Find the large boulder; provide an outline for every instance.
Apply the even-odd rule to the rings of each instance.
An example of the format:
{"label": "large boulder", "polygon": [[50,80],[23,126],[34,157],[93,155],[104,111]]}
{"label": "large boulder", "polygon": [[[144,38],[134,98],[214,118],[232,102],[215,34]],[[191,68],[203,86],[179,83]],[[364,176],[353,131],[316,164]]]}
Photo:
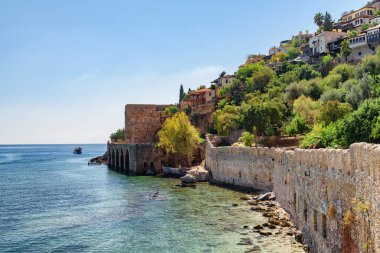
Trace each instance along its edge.
{"label": "large boulder", "polygon": [[196,166],[191,168],[191,169],[186,173],[191,175],[195,178],[196,182],[205,182],[210,180],[211,178],[210,172],[205,169],[204,166],[200,165],[201,166]]}
{"label": "large boulder", "polygon": [[181,177],[181,186],[185,187],[189,187],[190,185],[190,187],[195,186],[196,182],[195,177],[190,174],[186,174],[185,176]]}
{"label": "large boulder", "polygon": [[188,168],[179,168],[167,167],[163,167],[163,176],[168,177],[175,178],[179,178],[185,176],[187,172]]}

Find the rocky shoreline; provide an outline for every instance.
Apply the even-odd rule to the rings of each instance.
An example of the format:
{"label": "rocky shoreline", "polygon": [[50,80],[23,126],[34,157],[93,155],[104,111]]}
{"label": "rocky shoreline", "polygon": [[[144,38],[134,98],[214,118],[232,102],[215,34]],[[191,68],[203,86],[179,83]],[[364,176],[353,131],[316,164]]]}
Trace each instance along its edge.
{"label": "rocky shoreline", "polygon": [[[263,217],[268,218],[266,222],[254,226],[246,225],[244,227],[248,232],[240,234],[246,236],[241,238],[240,242],[236,243],[239,245],[252,245],[252,249],[245,251],[247,253],[255,253],[262,252],[259,247],[253,245],[252,240],[248,235],[256,234],[262,237],[268,238],[275,237],[286,237],[290,238],[292,251],[289,253],[302,253],[309,252],[308,247],[302,243],[302,235],[300,231],[296,229],[291,221],[288,213],[281,207],[279,203],[275,201],[276,198],[273,192],[267,192],[267,193],[256,195],[247,194],[239,199],[243,201],[248,205],[247,211],[259,212]],[[237,207],[240,205],[233,202],[232,207]]]}
{"label": "rocky shoreline", "polygon": [[166,177],[177,178],[181,178],[181,183],[175,186],[190,187],[195,187],[196,182],[204,182],[208,181],[210,184],[240,192],[245,193],[240,199],[240,201],[244,201],[243,204],[233,203],[231,207],[235,208],[245,206],[247,212],[256,212],[261,214],[267,221],[256,225],[244,225],[242,229],[246,231],[239,233],[243,236],[237,244],[243,246],[253,246],[249,250],[245,250],[246,253],[256,253],[263,252],[258,245],[254,245],[252,238],[249,237],[249,235],[271,239],[272,238],[286,238],[291,240],[291,251],[285,251],[289,253],[304,253],[309,252],[308,247],[302,243],[302,233],[296,229],[290,218],[289,214],[284,210],[276,200],[276,195],[272,192],[255,191],[251,189],[228,185],[218,183],[212,180],[211,174],[201,165],[190,168],[175,168],[165,167],[163,176]]}
{"label": "rocky shoreline", "polygon": [[[169,167],[163,167],[163,173],[156,176],[171,178],[178,178],[182,181],[176,186],[185,187],[196,187],[196,182],[207,182],[210,184],[244,193],[240,200],[244,203],[232,203],[232,208],[241,208],[243,212],[254,212],[259,213],[267,220],[259,224],[252,225],[248,224],[243,226],[243,231],[240,231],[241,238],[237,245],[244,246],[252,246],[250,249],[243,251],[247,253],[255,253],[264,252],[258,245],[254,245],[254,238],[265,238],[269,240],[281,238],[285,238],[291,240],[291,251],[285,251],[291,253],[304,253],[309,252],[308,247],[302,243],[302,235],[300,231],[296,229],[290,218],[289,214],[276,202],[276,198],[273,192],[256,191],[252,189],[222,183],[212,180],[212,176],[210,172],[205,169],[203,164],[191,167],[181,167],[177,168]],[[91,159],[91,163],[102,164],[107,154]]]}

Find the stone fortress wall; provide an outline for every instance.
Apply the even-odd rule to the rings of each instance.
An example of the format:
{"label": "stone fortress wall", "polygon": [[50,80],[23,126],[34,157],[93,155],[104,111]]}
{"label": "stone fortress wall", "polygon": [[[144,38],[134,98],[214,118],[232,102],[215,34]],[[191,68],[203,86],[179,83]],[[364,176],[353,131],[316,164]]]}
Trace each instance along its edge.
{"label": "stone fortress wall", "polygon": [[127,104],[125,107],[125,120],[126,142],[127,144],[146,143],[154,143],[157,133],[161,128],[164,120],[161,116],[162,112],[170,105],[153,105],[131,104]]}
{"label": "stone fortress wall", "polygon": [[[380,184],[380,145],[362,143],[352,144],[348,150],[336,149],[328,149],[308,150],[298,149],[290,151],[274,148],[214,147],[212,136],[206,139],[206,166],[212,173],[213,178],[217,183],[227,184],[259,190],[274,190],[278,201],[290,215],[296,227],[302,231],[304,242],[310,247],[311,252],[330,253],[342,252],[346,253],[357,252],[380,252]],[[369,206],[368,210],[362,207]]]}
{"label": "stone fortress wall", "polygon": [[107,147],[108,161],[108,166],[116,171],[127,174],[138,175],[156,174],[161,172],[161,151],[157,148],[155,146],[154,142],[157,137],[157,133],[161,128],[165,118],[162,117],[162,113],[168,105],[149,105],[129,104],[125,106],[125,128],[126,134],[125,143],[120,144],[114,143],[109,143]]}

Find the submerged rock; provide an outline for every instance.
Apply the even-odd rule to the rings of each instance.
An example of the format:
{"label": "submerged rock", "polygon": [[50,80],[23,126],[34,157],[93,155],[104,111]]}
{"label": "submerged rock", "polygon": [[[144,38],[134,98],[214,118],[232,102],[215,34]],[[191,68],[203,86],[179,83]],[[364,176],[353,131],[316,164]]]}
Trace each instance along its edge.
{"label": "submerged rock", "polygon": [[181,186],[184,187],[191,187],[195,186],[196,182],[195,178],[191,175],[189,174],[184,175],[186,176],[181,177]]}
{"label": "submerged rock", "polygon": [[163,172],[163,176],[165,177],[178,178],[185,176],[187,172],[188,168],[178,168],[168,167],[164,167],[162,168]]}
{"label": "submerged rock", "polygon": [[96,165],[107,164],[107,152],[106,152],[101,156],[100,156],[93,158],[89,160],[88,165]]}
{"label": "submerged rock", "polygon": [[250,238],[241,238],[241,241],[237,244],[240,245],[253,245],[253,243]]}
{"label": "submerged rock", "polygon": [[272,232],[271,231],[263,230],[264,231],[260,231],[259,234],[265,236],[273,235],[272,234]]}
{"label": "submerged rock", "polygon": [[245,195],[240,198],[242,200],[251,200],[251,196],[249,195]]}

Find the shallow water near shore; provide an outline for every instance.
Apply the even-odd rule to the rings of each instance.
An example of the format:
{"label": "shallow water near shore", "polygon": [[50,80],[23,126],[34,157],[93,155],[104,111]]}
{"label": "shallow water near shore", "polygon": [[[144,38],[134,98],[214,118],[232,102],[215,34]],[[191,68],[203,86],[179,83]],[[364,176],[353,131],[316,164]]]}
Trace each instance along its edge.
{"label": "shallow water near shore", "polygon": [[[18,145],[16,146],[0,146],[0,252],[243,252],[251,250],[253,252],[292,252],[291,237],[283,236],[264,237],[252,232],[253,226],[264,223],[266,219],[259,213],[250,211],[245,201],[240,200],[242,193],[202,183],[197,185],[197,189],[173,187],[179,180],[153,177],[130,177],[108,170],[106,166],[87,166],[87,160],[105,152],[106,145],[82,145],[83,155],[71,154],[76,145]],[[238,245],[242,238],[249,239],[253,245]]]}

